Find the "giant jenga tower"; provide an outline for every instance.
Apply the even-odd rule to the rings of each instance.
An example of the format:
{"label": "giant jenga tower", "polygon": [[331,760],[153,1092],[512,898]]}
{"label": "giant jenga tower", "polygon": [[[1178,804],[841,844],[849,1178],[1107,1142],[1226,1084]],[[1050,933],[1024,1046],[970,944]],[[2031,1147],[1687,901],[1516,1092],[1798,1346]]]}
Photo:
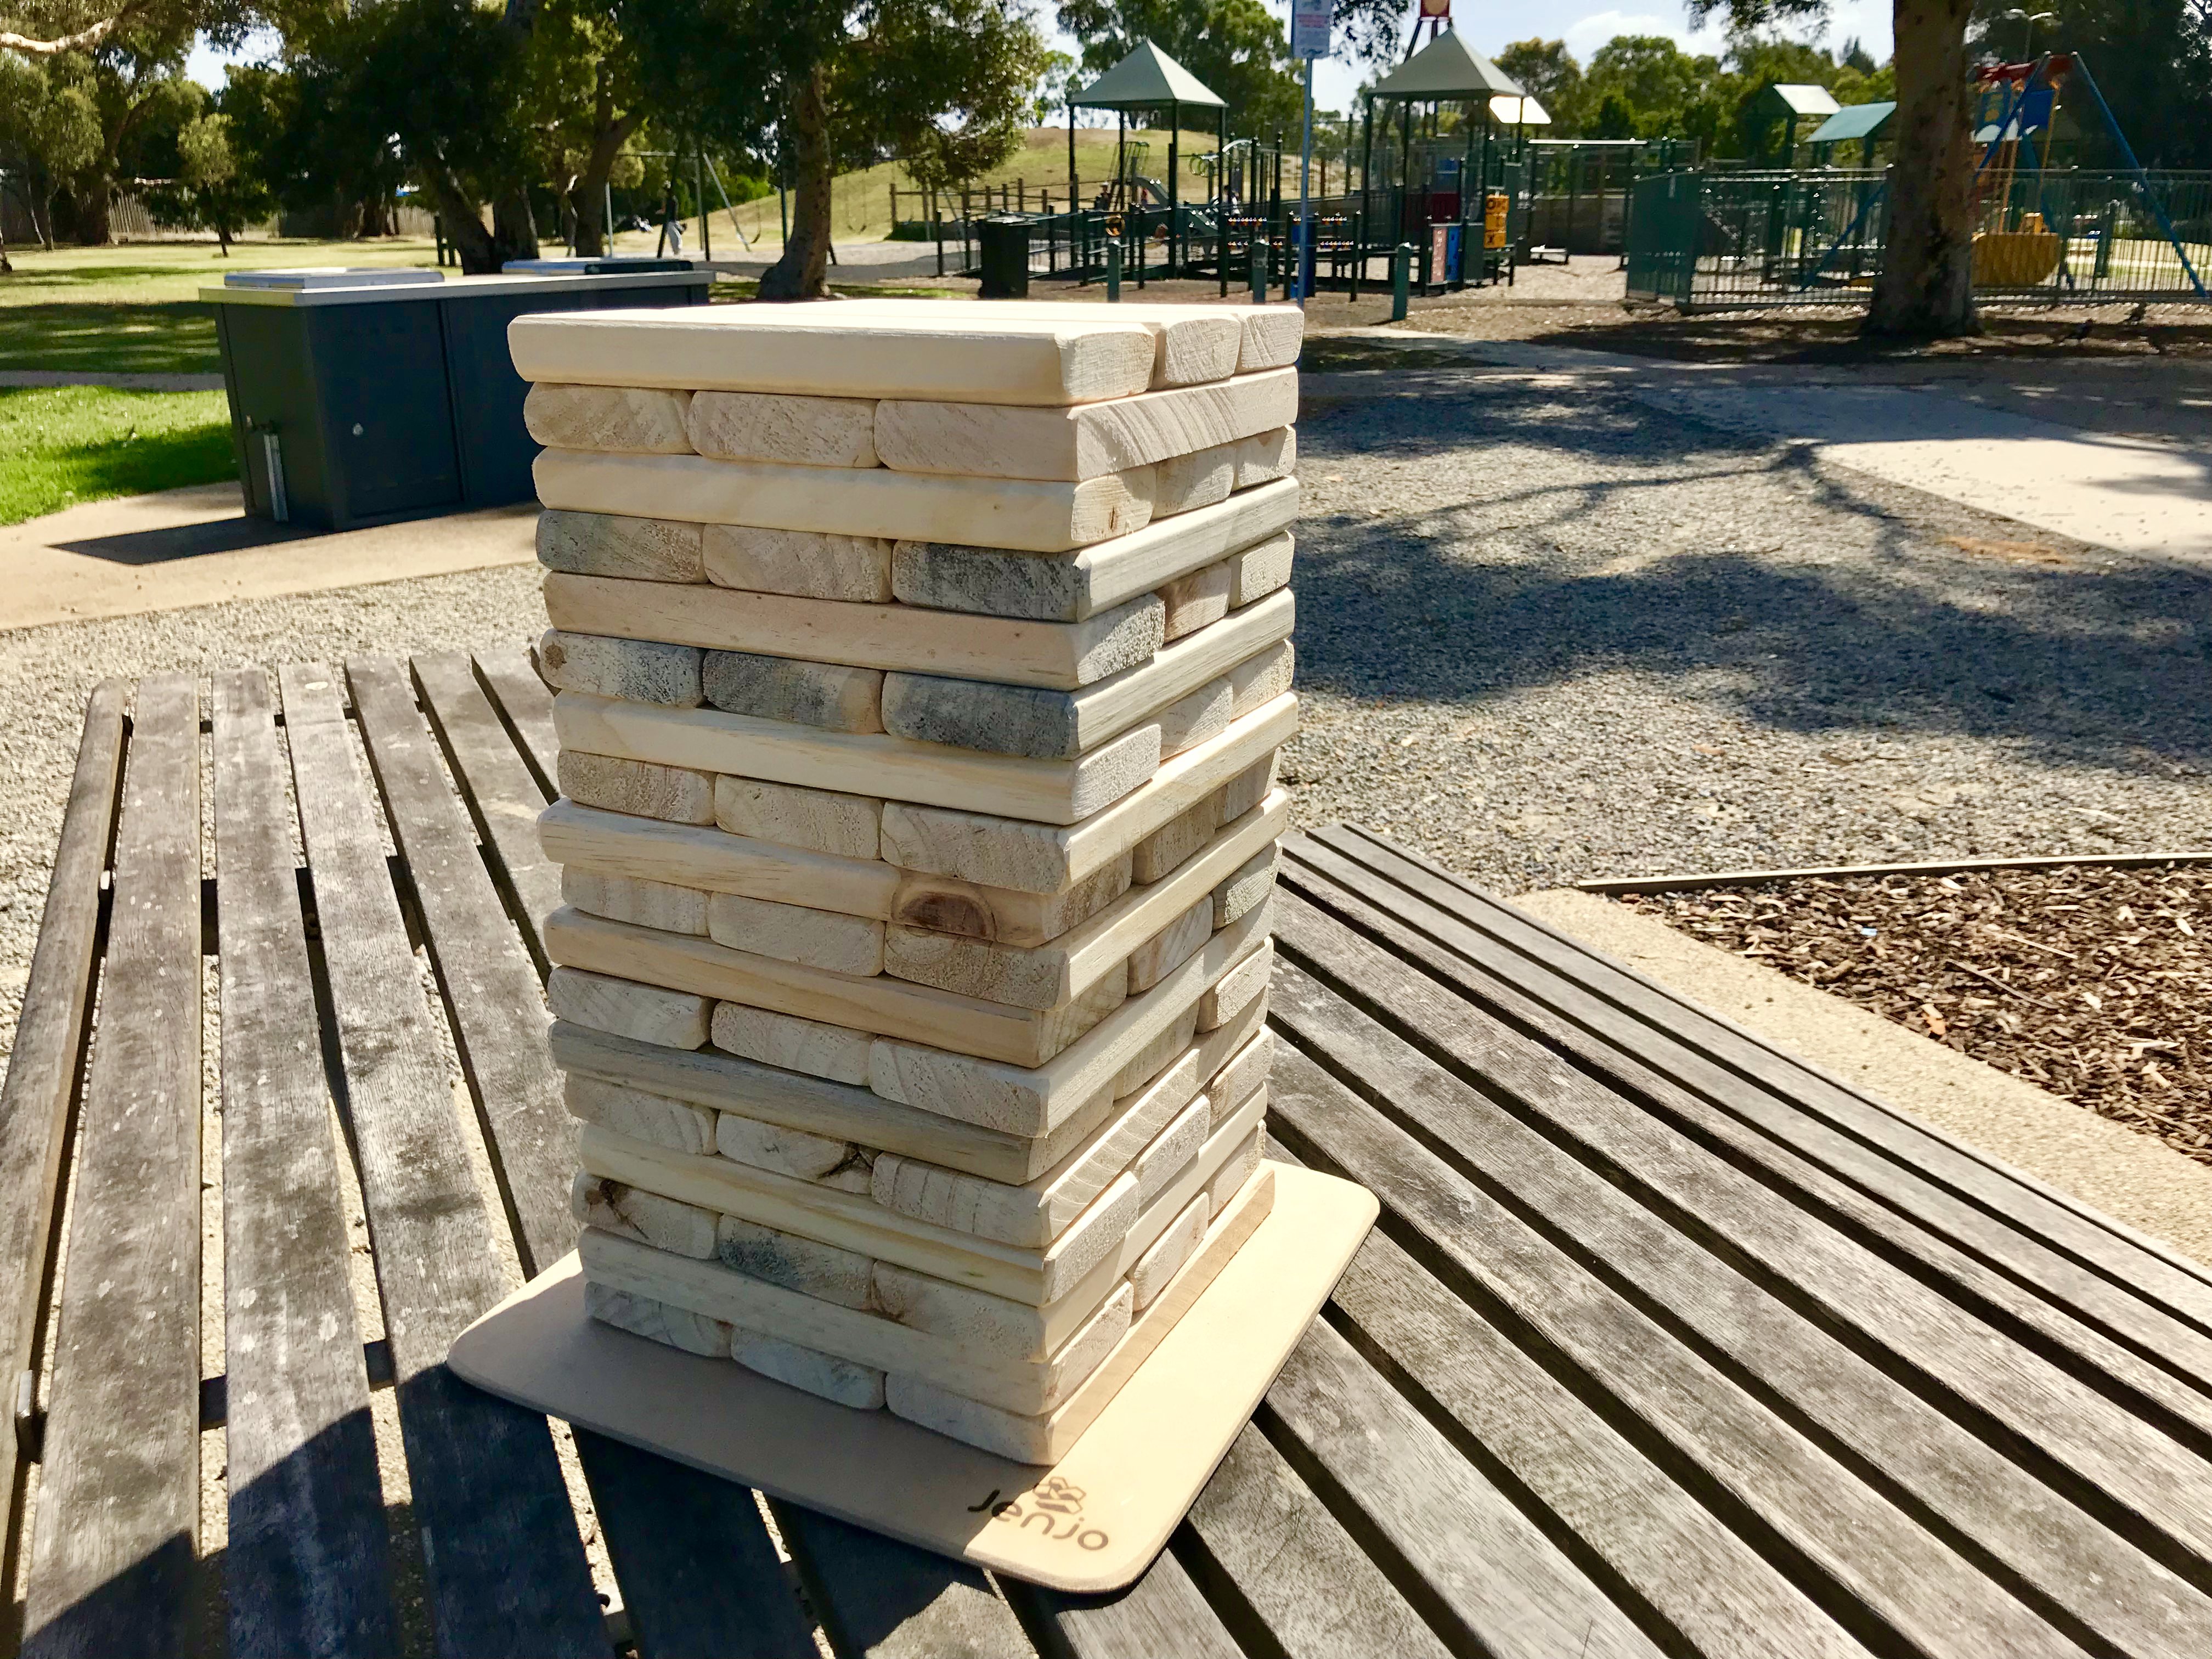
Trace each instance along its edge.
{"label": "giant jenga tower", "polygon": [[556,696],[561,798],[541,819],[567,903],[545,923],[555,1054],[580,1133],[574,1196],[588,1311],[599,1321],[1033,1464],[1058,1460],[1269,1214],[1275,1187],[1260,1152],[1268,1069],[1269,903],[1287,800],[1273,786],[1278,750],[1292,732],[1292,466],[1301,313],[1289,307],[956,305],[925,301],[524,317],[510,331],[536,439],[548,630],[538,657]]}

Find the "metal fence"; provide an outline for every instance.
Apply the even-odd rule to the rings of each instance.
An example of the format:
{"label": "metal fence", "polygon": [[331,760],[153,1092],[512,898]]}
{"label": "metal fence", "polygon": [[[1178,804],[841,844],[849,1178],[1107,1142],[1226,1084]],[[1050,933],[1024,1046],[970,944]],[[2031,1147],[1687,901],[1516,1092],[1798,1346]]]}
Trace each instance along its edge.
{"label": "metal fence", "polygon": [[[1799,173],[1674,173],[1640,180],[1631,193],[1626,258],[1629,296],[1674,304],[1686,310],[1864,304],[1881,270],[1887,219],[1887,172],[1832,170]],[[1974,287],[1984,299],[2099,304],[2117,300],[2212,304],[2212,173],[2052,171],[1991,172],[1977,181]]]}

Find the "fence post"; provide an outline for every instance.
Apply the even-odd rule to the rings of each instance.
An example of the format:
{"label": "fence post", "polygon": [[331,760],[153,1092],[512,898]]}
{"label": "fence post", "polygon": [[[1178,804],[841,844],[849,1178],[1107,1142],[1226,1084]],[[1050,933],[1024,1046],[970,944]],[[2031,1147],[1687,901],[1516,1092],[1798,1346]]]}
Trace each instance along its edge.
{"label": "fence post", "polygon": [[1392,307],[1390,321],[1404,320],[1407,315],[1412,261],[1417,251],[1412,244],[1401,242],[1392,258]]}
{"label": "fence post", "polygon": [[1122,269],[1122,247],[1119,238],[1109,238],[1105,244],[1105,264],[1107,298],[1109,302],[1120,301]]}
{"label": "fence post", "polygon": [[1255,234],[1250,241],[1250,266],[1249,279],[1251,291],[1255,303],[1265,303],[1267,298],[1269,249],[1263,234]]}

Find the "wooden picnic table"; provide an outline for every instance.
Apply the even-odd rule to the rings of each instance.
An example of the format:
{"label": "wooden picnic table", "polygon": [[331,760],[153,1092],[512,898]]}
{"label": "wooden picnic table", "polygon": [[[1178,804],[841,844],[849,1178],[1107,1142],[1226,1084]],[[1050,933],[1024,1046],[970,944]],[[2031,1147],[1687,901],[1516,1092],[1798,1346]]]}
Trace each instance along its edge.
{"label": "wooden picnic table", "polygon": [[[1273,1004],[1275,1152],[1365,1182],[1384,1218],[1164,1555],[1129,1592],[1085,1601],[1002,1582],[583,1432],[564,1468],[565,1430],[460,1385],[441,1364],[452,1335],[569,1244],[570,1131],[543,1039],[538,921],[558,900],[532,827],[555,770],[548,696],[520,652],[218,672],[210,690],[171,673],[94,693],[0,1116],[0,1313],[19,1380],[4,1451],[28,1652],[100,1655],[377,1653],[811,1656],[817,1626],[839,1656],[1768,1656],[2119,1654],[2203,1659],[2212,1646],[2212,1285],[2206,1271],[1712,1018],[1431,865],[1340,827],[1288,844]],[[200,1322],[203,1219],[220,1201],[222,1340]],[[201,1536],[203,1462],[223,1468],[228,1533],[218,1553]],[[399,1435],[407,1489],[379,1464],[378,1416]],[[219,1146],[202,1144],[204,1078],[220,1099]],[[616,1591],[602,1604],[586,1532],[602,1543]]]}

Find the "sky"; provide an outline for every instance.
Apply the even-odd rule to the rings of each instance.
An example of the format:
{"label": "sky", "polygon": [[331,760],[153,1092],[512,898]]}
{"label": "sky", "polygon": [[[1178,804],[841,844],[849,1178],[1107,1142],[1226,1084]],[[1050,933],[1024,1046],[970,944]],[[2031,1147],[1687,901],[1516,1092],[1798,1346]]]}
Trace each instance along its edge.
{"label": "sky", "polygon": [[[1510,5],[1488,5],[1479,0],[1454,0],[1455,22],[1478,52],[1491,56],[1512,41],[1534,38],[1563,40],[1577,59],[1585,62],[1598,47],[1620,34],[1661,34],[1673,37],[1688,51],[1719,53],[1724,42],[1717,21],[1693,31],[1680,3],[1592,11],[1587,0],[1520,0]],[[1821,40],[1832,49],[1856,35],[1878,63],[1889,56],[1891,40],[1892,0],[1830,0],[1830,20]],[[1352,63],[1328,59],[1316,64],[1316,106],[1343,112],[1348,109],[1364,73]],[[187,74],[212,88],[223,84],[228,61],[251,61],[272,54],[275,44],[273,36],[232,54],[216,54],[203,40],[187,63]],[[1074,53],[1077,46],[1069,37],[1055,34],[1057,49]],[[1269,0],[1270,9],[1287,20],[1288,0]],[[1049,20],[1049,0],[1040,8]]]}

